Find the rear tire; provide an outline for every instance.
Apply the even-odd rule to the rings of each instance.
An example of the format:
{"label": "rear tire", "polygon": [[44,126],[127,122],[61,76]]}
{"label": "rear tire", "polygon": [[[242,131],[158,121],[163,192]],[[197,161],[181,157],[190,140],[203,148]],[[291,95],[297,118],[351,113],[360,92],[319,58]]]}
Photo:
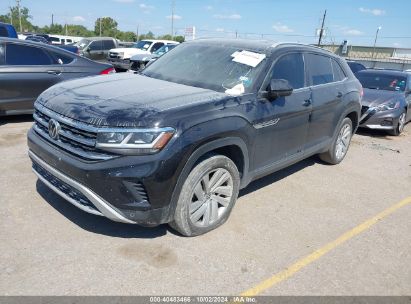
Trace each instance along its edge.
{"label": "rear tire", "polygon": [[203,234],[212,230],[220,226],[227,220],[236,201],[239,191],[240,179],[238,169],[232,160],[225,156],[212,154],[196,165],[190,173],[184,183],[179,196],[175,212],[174,220],[168,224],[184,236],[195,236]]}
{"label": "rear tire", "polygon": [[406,113],[405,111],[400,115],[398,124],[394,130],[388,131],[388,135],[389,134],[393,136],[398,136],[403,132],[406,122]]}
{"label": "rear tire", "polygon": [[325,162],[333,165],[338,164],[344,159],[347,153],[351,140],[353,133],[353,129],[352,122],[350,118],[346,117],[342,122],[339,127],[337,135],[328,151],[323,153],[319,154],[320,159]]}

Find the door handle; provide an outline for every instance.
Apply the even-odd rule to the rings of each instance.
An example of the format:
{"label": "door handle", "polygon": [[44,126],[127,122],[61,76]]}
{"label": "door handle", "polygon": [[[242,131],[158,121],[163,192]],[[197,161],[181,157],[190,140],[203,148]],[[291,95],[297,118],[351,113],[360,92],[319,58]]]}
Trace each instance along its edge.
{"label": "door handle", "polygon": [[337,98],[341,98],[343,96],[342,92],[338,92],[337,94]]}
{"label": "door handle", "polygon": [[302,105],[306,107],[310,106],[312,103],[312,102],[311,98],[307,99],[303,102],[303,104]]}
{"label": "door handle", "polygon": [[49,74],[56,75],[60,75],[62,72],[59,70],[48,70],[47,73]]}

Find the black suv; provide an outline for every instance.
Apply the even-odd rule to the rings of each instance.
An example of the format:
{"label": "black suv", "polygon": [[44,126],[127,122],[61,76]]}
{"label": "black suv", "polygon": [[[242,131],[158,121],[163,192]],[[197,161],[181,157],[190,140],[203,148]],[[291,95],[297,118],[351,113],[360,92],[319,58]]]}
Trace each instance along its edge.
{"label": "black suv", "polygon": [[152,226],[167,223],[184,235],[191,236],[202,234],[217,227],[226,221],[236,201],[239,189],[247,186],[250,182],[315,154],[320,154],[321,159],[332,164],[340,163],[346,155],[352,135],[357,128],[361,109],[361,86],[343,59],[316,47],[294,44],[275,44],[265,41],[223,40],[215,39],[187,42],[161,57],[139,74],[129,73],[64,82],[44,92],[35,103],[35,123],[28,134],[29,154],[33,162],[33,170],[46,185],[73,204],[87,212],[108,217],[115,221]]}

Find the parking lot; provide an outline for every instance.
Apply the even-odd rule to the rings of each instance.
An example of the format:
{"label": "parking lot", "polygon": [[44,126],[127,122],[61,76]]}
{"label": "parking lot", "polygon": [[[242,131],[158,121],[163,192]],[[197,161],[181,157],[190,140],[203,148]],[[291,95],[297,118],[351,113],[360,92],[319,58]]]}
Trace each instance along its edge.
{"label": "parking lot", "polygon": [[[253,183],[243,190],[228,222],[221,227],[203,236],[192,238],[181,237],[165,225],[152,228],[116,223],[102,217],[87,214],[68,203],[46,188],[31,171],[31,164],[27,155],[26,132],[33,122],[30,116],[3,118],[0,122],[0,203],[0,238],[1,244],[0,295],[236,295],[256,287],[253,294],[270,295],[411,295],[411,289],[411,148],[411,124],[407,125],[403,134],[398,137],[386,136],[382,133],[360,131],[353,139],[349,153],[341,165],[334,166],[325,165],[314,157]],[[376,216],[374,223],[366,222]]]}

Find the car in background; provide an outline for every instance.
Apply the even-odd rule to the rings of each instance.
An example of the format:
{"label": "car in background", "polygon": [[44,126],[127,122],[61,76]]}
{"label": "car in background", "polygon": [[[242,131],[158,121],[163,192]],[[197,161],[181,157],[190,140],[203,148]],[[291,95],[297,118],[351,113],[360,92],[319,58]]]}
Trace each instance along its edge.
{"label": "car in background", "polygon": [[411,120],[411,74],[406,72],[391,70],[383,70],[370,69],[359,71],[356,75],[363,87],[364,93],[362,101],[362,115],[360,121],[360,127],[365,128],[383,130],[387,131],[389,134],[397,136],[401,134],[406,123]]}
{"label": "car in background", "polygon": [[44,37],[43,36],[31,35],[32,36],[27,36],[25,40],[28,41],[32,41],[37,42],[44,43],[48,44],[49,43],[47,39]]}
{"label": "car in background", "polygon": [[107,59],[118,71],[122,71],[130,69],[130,58],[135,55],[140,54],[148,55],[153,53],[158,50],[165,45],[174,45],[179,44],[178,42],[169,40],[151,40],[145,39],[147,40],[142,40],[134,44],[132,47],[111,49]]}
{"label": "car in background", "polygon": [[363,64],[353,61],[348,61],[347,59],[347,63],[350,68],[355,75],[358,72],[362,70],[366,70],[367,69]]}
{"label": "car in background", "polygon": [[135,55],[130,58],[130,70],[137,71],[144,69],[147,64],[151,61],[155,60],[177,46],[179,44],[169,44],[163,46],[152,54],[141,54]]}
{"label": "car in background", "polygon": [[0,116],[19,114],[28,114],[33,112],[33,106],[34,102],[41,93],[53,85],[66,80],[83,77],[96,75],[107,74],[115,72],[112,65],[94,62],[62,49],[47,44],[10,38],[0,38],[0,86],[1,90],[0,101]]}
{"label": "car in background", "polygon": [[119,44],[118,40],[110,37],[88,37],[82,39],[74,45],[79,48],[79,55],[93,60],[101,61],[105,61],[108,55],[110,49],[117,48]]}
{"label": "car in background", "polygon": [[60,44],[54,44],[53,41],[54,37],[49,36],[45,34],[32,34],[34,35],[29,35],[24,39],[27,41],[42,42],[40,43],[52,44],[57,47],[61,48],[74,53],[77,54],[79,54],[79,48],[77,47],[78,46],[66,44],[68,45]]}
{"label": "car in background", "polygon": [[0,22],[0,37],[17,38],[18,38],[17,32],[16,31],[13,25],[5,23]]}

